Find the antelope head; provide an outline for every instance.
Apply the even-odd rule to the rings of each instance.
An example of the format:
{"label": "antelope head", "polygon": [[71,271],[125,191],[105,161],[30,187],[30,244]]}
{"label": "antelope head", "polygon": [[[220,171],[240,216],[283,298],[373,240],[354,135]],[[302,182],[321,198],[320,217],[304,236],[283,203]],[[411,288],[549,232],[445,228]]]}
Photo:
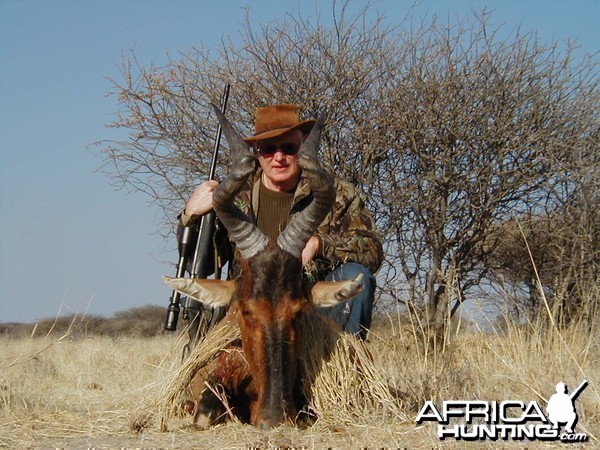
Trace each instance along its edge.
{"label": "antelope head", "polygon": [[362,275],[345,282],[317,282],[306,293],[302,278],[301,254],[307,242],[331,209],[335,200],[333,177],[321,167],[317,155],[324,119],[322,113],[299,151],[299,163],[302,169],[302,176],[312,191],[313,200],[302,212],[294,216],[276,240],[267,238],[233,201],[255,169],[255,154],[218,109],[214,107],[233,156],[231,173],[216,189],[212,200],[215,210],[241,254],[240,275],[236,280],[226,281],[217,280],[164,278],[171,287],[212,307],[236,305],[243,349],[251,374],[257,397],[255,404],[250,406],[251,420],[254,425],[267,428],[295,418],[297,411],[293,396],[294,385],[296,381],[298,336],[296,325],[298,316],[311,307],[332,306],[349,299],[362,290]]}

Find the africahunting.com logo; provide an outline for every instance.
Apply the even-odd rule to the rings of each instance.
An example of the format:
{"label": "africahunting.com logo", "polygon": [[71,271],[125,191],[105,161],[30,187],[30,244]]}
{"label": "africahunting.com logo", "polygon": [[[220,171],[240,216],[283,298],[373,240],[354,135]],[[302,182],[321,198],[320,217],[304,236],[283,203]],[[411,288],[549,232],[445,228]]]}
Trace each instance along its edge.
{"label": "africahunting.com logo", "polygon": [[444,401],[439,409],[432,401],[427,401],[418,414],[416,421],[418,425],[424,422],[438,422],[438,437],[442,440],[450,438],[469,441],[482,440],[535,440],[571,442],[587,442],[588,436],[584,433],[576,433],[575,428],[578,418],[574,402],[589,383],[585,380],[569,395],[566,384],[560,382],[556,386],[556,393],[551,396],[546,407],[546,415],[536,401],[525,402],[512,400],[504,401]]}

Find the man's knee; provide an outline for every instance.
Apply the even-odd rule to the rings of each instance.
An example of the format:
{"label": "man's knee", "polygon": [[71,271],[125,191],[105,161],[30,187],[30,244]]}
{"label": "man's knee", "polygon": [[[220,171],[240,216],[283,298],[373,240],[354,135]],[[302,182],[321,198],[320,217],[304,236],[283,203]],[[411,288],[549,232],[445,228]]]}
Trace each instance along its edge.
{"label": "man's knee", "polygon": [[361,292],[347,302],[346,306],[340,305],[329,309],[326,314],[335,321],[342,326],[343,329],[365,340],[371,324],[372,309],[376,284],[376,280],[373,274],[364,266],[357,263],[351,262],[343,265],[332,272],[328,278],[328,280],[336,281],[351,280],[360,274],[363,276],[362,284],[363,288]]}
{"label": "man's knee", "polygon": [[342,265],[333,271],[327,278],[327,280],[337,281],[348,280],[352,280],[359,274],[363,274],[363,283],[365,287],[374,290],[376,284],[376,280],[374,276],[366,267],[361,264],[353,262],[349,262]]}

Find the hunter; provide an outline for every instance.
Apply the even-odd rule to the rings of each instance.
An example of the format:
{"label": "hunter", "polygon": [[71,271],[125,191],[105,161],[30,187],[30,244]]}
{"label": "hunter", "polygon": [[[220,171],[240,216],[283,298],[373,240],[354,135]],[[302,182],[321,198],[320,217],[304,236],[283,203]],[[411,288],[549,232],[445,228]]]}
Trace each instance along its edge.
{"label": "hunter", "polygon": [[[336,198],[333,208],[307,243],[302,253],[304,275],[306,282],[352,280],[359,274],[363,275],[363,290],[345,304],[321,309],[322,313],[334,321],[345,331],[365,341],[371,324],[376,280],[374,275],[380,267],[383,260],[382,244],[371,214],[366,208],[357,187],[334,175]],[[247,188],[236,197],[236,204],[256,225],[267,237],[276,238],[293,216],[310,204],[313,196],[302,178],[302,171],[298,161],[298,152],[316,120],[301,121],[297,106],[290,104],[278,104],[259,108],[255,114],[255,134],[244,139],[253,150],[257,162],[255,171]],[[201,184],[195,189],[179,217],[179,228],[192,225],[213,208],[212,198],[219,181],[209,180]],[[235,245],[227,239],[224,227],[218,227],[215,237],[216,256],[221,267],[228,263],[230,278],[236,277],[236,256]]]}

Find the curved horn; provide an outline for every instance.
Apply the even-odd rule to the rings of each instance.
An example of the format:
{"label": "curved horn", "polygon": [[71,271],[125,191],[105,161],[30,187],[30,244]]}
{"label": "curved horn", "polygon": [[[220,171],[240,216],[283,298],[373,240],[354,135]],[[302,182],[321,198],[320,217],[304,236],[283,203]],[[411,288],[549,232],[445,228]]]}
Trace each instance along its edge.
{"label": "curved horn", "polygon": [[216,113],[226,139],[229,145],[232,159],[230,175],[216,188],[213,197],[213,204],[217,215],[227,229],[231,237],[245,259],[252,257],[262,250],[266,246],[268,239],[234,203],[235,195],[242,190],[249,176],[254,171],[255,163],[255,158],[248,145],[216,106],[212,105]]}
{"label": "curved horn", "polygon": [[308,137],[301,147],[299,153],[299,163],[302,168],[302,178],[306,180],[313,194],[313,201],[300,213],[293,218],[277,239],[277,243],[280,248],[295,256],[300,257],[303,249],[310,238],[331,209],[335,200],[336,195],[333,183],[333,177],[321,167],[317,154],[321,134],[326,114],[322,113],[313,127]]}

